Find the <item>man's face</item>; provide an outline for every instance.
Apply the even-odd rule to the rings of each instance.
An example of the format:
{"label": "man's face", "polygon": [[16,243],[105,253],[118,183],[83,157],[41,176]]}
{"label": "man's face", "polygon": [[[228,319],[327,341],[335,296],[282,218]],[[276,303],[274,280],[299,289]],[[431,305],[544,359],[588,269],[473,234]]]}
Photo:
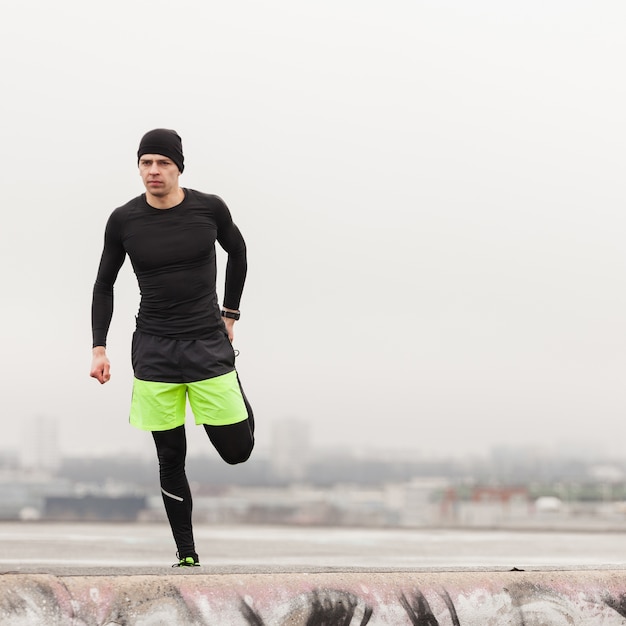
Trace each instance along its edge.
{"label": "man's face", "polygon": [[164,197],[178,188],[178,180],[180,173],[176,164],[166,156],[154,154],[143,154],[139,160],[139,171],[147,191],[150,194],[157,197]]}

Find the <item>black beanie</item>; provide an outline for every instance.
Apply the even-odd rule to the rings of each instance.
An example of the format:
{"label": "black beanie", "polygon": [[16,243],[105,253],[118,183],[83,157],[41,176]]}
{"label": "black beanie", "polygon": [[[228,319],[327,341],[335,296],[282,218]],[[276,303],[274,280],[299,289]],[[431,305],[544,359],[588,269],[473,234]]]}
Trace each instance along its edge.
{"label": "black beanie", "polygon": [[146,133],[141,139],[137,155],[138,160],[145,154],[157,154],[165,156],[171,159],[177,166],[181,174],[184,169],[184,158],[182,148],[182,141],[179,135],[174,130],[166,129],[155,129]]}

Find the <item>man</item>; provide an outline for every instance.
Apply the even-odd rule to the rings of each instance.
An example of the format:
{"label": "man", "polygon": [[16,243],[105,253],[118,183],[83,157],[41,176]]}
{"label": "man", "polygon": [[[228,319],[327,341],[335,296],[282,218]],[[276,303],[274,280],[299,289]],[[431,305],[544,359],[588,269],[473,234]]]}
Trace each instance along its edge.
{"label": "man", "polygon": [[[146,192],[113,211],[107,223],[103,251],[94,287],[92,308],[93,358],[90,375],[104,385],[110,378],[110,364],[106,354],[106,340],[113,312],[113,286],[127,254],[137,277],[141,296],[132,343],[133,389],[130,411],[130,424],[140,429],[151,431],[156,447],[163,500],[177,548],[178,566],[199,566],[192,530],[192,499],[185,471],[186,441],[184,421],[187,399],[197,424],[202,424],[216,450],[228,464],[246,462],[254,447],[254,416],[238,378],[232,345],[234,322],[240,318],[239,307],[247,270],[246,248],[244,240],[225,204],[219,197],[180,187],[178,179],[184,168],[182,140],[174,130],[154,129],[142,137],[137,155],[139,170]],[[228,254],[223,304],[221,312],[216,293],[216,240]]]}

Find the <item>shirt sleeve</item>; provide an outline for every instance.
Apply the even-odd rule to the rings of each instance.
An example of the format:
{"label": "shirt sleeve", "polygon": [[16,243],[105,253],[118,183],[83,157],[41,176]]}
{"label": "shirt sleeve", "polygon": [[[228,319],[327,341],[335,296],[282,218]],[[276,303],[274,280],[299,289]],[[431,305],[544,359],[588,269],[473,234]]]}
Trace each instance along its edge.
{"label": "shirt sleeve", "polygon": [[218,205],[216,209],[216,219],[218,228],[217,240],[228,256],[225,274],[225,281],[223,305],[227,308],[237,310],[239,309],[247,272],[247,250],[244,238],[232,219],[231,213],[225,203],[218,197]]}
{"label": "shirt sleeve", "polygon": [[106,340],[113,313],[114,291],[114,284],[120,269],[124,262],[126,254],[121,238],[121,222],[119,214],[114,212],[110,217],[106,225],[103,250],[93,290],[92,307],[92,326],[93,346],[106,346]]}

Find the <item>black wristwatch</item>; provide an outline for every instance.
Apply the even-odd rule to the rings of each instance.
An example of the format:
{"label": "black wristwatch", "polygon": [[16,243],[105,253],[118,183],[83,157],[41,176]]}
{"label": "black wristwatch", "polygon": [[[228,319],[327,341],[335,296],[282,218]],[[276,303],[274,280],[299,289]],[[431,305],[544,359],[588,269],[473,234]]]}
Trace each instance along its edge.
{"label": "black wristwatch", "polygon": [[235,320],[239,320],[240,318],[240,312],[235,312],[223,310],[221,312],[222,317],[229,318]]}

